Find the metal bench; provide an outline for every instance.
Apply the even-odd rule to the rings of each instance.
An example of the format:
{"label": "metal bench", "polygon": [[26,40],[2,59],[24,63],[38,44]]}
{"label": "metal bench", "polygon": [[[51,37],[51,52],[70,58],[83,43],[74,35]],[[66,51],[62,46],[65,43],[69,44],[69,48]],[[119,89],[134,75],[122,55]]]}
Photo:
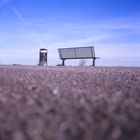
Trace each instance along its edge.
{"label": "metal bench", "polygon": [[95,66],[95,60],[100,57],[96,57],[95,54],[94,48],[93,46],[89,46],[87,47],[82,47],[68,48],[59,48],[58,50],[59,56],[62,61],[62,66],[66,65],[65,64],[65,60],[68,59],[93,59],[93,64],[91,65]]}

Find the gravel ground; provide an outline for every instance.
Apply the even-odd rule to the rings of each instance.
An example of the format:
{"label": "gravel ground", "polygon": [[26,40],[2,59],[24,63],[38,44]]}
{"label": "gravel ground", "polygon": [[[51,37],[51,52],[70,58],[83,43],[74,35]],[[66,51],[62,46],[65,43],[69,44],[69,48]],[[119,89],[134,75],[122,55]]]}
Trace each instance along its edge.
{"label": "gravel ground", "polygon": [[28,66],[0,66],[0,140],[140,140],[140,67],[67,67],[50,67]]}

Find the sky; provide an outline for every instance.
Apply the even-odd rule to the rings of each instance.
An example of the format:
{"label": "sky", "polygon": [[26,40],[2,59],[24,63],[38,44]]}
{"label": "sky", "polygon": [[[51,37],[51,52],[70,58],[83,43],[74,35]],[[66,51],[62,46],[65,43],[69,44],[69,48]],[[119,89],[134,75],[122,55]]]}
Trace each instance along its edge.
{"label": "sky", "polygon": [[[61,63],[58,53],[58,48],[76,47],[89,46],[94,46],[96,55],[101,58],[96,61],[96,66],[140,66],[140,0],[0,0],[0,64],[14,64],[33,65],[37,65],[39,60],[39,48],[46,48],[48,51],[48,65],[53,66]],[[67,60],[65,65],[79,65],[80,60]],[[87,60],[87,65],[92,64],[91,60]]]}

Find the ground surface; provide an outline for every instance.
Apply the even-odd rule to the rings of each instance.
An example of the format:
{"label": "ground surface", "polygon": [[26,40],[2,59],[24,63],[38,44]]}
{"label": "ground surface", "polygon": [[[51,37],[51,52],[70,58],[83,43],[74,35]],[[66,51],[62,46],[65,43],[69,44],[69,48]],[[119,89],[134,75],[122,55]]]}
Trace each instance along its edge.
{"label": "ground surface", "polygon": [[131,68],[113,67],[95,67],[97,68],[89,67],[47,67],[15,66],[0,66],[0,140],[140,140],[140,68],[130,67]]}

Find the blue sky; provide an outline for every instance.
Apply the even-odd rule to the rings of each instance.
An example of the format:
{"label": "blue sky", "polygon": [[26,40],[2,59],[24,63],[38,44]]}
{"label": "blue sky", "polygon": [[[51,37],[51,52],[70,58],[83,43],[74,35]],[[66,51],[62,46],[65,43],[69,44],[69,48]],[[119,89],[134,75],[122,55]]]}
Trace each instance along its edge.
{"label": "blue sky", "polygon": [[[34,65],[38,64],[38,54],[40,48],[48,48],[48,65],[55,65],[61,62],[59,58],[57,49],[63,47],[65,48],[68,47],[89,46],[94,45],[97,56],[102,57],[97,61],[96,65],[101,66],[140,66],[140,0],[0,0],[0,64],[19,64]],[[67,65],[71,64],[75,65],[79,64],[79,60],[77,61],[69,60],[65,62]],[[87,64],[92,63],[88,59]]]}

